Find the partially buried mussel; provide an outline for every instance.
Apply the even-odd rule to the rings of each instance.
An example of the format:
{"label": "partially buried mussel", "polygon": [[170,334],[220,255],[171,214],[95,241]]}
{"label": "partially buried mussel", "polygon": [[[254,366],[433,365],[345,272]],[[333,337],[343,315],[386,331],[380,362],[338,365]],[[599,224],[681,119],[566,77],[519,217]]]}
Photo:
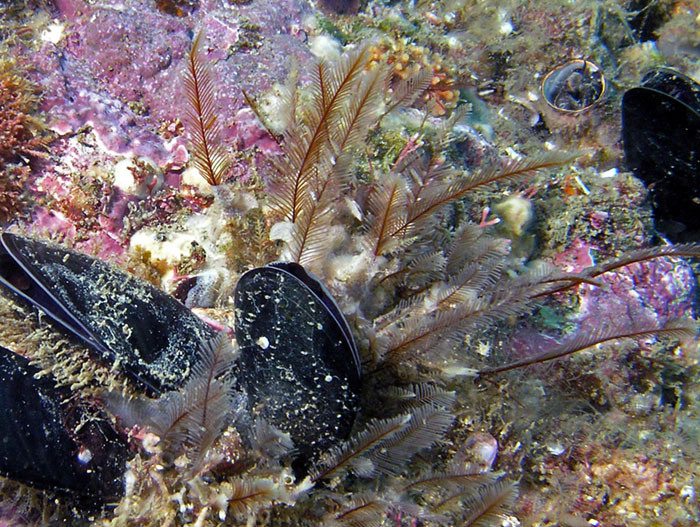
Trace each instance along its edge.
{"label": "partially buried mussel", "polygon": [[147,393],[154,395],[180,387],[196,358],[199,343],[213,337],[214,331],[190,311],[173,298],[149,284],[135,278],[98,259],[40,241],[4,232],[0,237],[0,283],[47,314],[50,318],[84,342],[95,352],[97,360],[109,365],[117,362],[125,373],[139,383]]}
{"label": "partially buried mussel", "polygon": [[578,113],[588,110],[602,98],[606,90],[605,79],[600,68],[590,60],[574,59],[560,65],[552,70],[544,77],[541,88],[543,97],[547,104],[558,111],[568,113]]}
{"label": "partially buried mussel", "polygon": [[69,494],[84,503],[113,499],[120,496],[128,450],[126,441],[113,430],[107,421],[94,414],[88,419],[86,409],[72,399],[68,388],[57,388],[51,376],[36,378],[38,370],[30,365],[28,360],[0,346],[0,473],[38,489],[47,489]]}
{"label": "partially buried mussel", "polygon": [[640,85],[625,92],[622,101],[622,134],[627,167],[646,184],[650,192],[657,227],[675,241],[700,241],[700,84],[678,72],[667,68],[659,68],[649,72],[644,76]]}
{"label": "partially buried mussel", "polygon": [[[360,359],[349,326],[334,299],[321,283],[298,264],[278,263],[249,271],[242,276],[235,293],[236,335],[241,351],[236,371],[237,382],[248,394],[250,418],[240,421],[249,424],[261,419],[291,436],[302,468],[318,453],[348,436],[357,411],[360,376]],[[140,390],[152,396],[181,388],[197,361],[200,345],[214,336],[214,331],[174,298],[100,260],[52,244],[4,232],[0,236],[0,282],[9,292],[38,308],[70,334],[87,344],[97,362],[117,365]],[[0,474],[40,489],[64,490],[73,496],[104,500],[119,496],[128,443],[100,415],[104,410],[90,407],[90,427],[77,427],[88,406],[81,404],[80,396],[64,387],[57,388],[50,376],[34,379],[36,371],[24,358],[2,347],[0,359]]]}

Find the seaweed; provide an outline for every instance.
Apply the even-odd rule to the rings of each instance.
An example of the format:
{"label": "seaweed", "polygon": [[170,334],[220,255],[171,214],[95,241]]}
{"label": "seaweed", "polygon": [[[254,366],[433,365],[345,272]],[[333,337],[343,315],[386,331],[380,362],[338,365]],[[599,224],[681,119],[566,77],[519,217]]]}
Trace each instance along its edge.
{"label": "seaweed", "polygon": [[659,337],[668,337],[686,341],[693,338],[696,334],[696,326],[691,320],[675,320],[665,326],[657,328],[639,328],[629,327],[624,323],[618,322],[603,326],[593,331],[574,335],[569,341],[559,344],[552,349],[539,352],[525,359],[510,363],[478,370],[478,374],[483,376],[490,375],[562,358],[573,353],[612,341],[617,341],[623,339],[639,339],[652,336]]}
{"label": "seaweed", "polygon": [[[339,64],[334,66],[319,62],[315,70],[311,86],[311,101],[292,121],[282,140],[284,155],[275,161],[279,176],[270,188],[271,203],[280,219],[291,223],[293,231],[288,246],[286,259],[307,265],[322,258],[326,253],[325,232],[335,216],[333,204],[347,186],[351,156],[356,148],[363,143],[370,126],[374,124],[378,116],[379,106],[385,95],[388,81],[386,69],[378,65],[370,69],[370,54],[367,46],[363,46],[352,52],[345,54]],[[292,101],[299,97],[293,92]]]}
{"label": "seaweed", "polygon": [[202,60],[200,49],[203,36],[201,31],[193,41],[187,62],[187,69],[184,79],[184,85],[189,106],[185,109],[185,119],[192,141],[192,152],[194,163],[202,177],[212,186],[220,185],[225,180],[230,164],[220,139],[220,127],[215,109],[215,92],[209,68]]}
{"label": "seaweed", "polygon": [[4,58],[0,60],[0,223],[5,224],[14,219],[22,210],[26,204],[25,185],[31,173],[31,160],[48,157],[47,146],[52,138],[45,125],[38,111],[41,94],[38,86],[28,80],[26,72],[11,59]]}
{"label": "seaweed", "polygon": [[136,398],[126,399],[116,392],[107,392],[104,397],[106,405],[114,415],[118,416],[125,428],[137,426],[154,434],[164,443],[171,452],[181,451],[185,448],[196,453],[195,469],[200,468],[202,459],[228,423],[234,420],[241,407],[240,402],[237,403],[229,373],[234,366],[236,353],[227,336],[223,333],[209,342],[203,343],[200,348],[199,360],[193,367],[192,376],[181,389],[166,393],[157,399]]}

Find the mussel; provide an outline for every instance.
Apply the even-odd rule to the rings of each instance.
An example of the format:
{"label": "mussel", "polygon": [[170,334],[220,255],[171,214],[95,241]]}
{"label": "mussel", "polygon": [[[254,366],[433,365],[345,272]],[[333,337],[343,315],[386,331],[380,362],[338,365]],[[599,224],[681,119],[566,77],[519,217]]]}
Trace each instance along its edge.
{"label": "mussel", "polygon": [[658,228],[677,241],[697,241],[700,237],[700,85],[679,72],[665,68],[651,70],[644,76],[640,86],[627,90],[622,98],[622,135],[627,167],[646,184],[650,192]]}
{"label": "mussel", "polygon": [[[247,392],[249,416],[236,422],[238,426],[252,426],[259,418],[289,435],[295,445],[297,471],[305,469],[311,458],[349,435],[358,407],[361,368],[360,357],[349,325],[329,291],[299,264],[278,263],[247,271],[241,278],[235,291],[236,337],[241,351],[239,361],[228,374],[236,377],[236,386]],[[212,339],[215,332],[174,298],[100,260],[49,243],[4,232],[0,236],[0,283],[9,291],[47,314],[59,327],[88,345],[98,362],[115,363],[147,395],[156,396],[182,387],[196,362],[201,344]],[[97,408],[88,416],[70,405],[79,405],[81,397],[64,387],[56,388],[50,378],[35,379],[36,370],[25,359],[6,349],[0,349],[0,474],[38,488],[64,490],[78,497],[110,498],[119,496],[127,449],[123,439],[98,414],[104,410]],[[79,432],[70,419],[77,417],[89,423]]]}
{"label": "mussel", "polygon": [[558,66],[551,71],[544,77],[541,88],[543,97],[547,104],[558,111],[568,113],[577,113],[585,111],[601,100],[606,90],[605,78],[599,66],[589,60],[575,59]]}
{"label": "mussel", "polygon": [[361,364],[358,350],[348,324],[336,302],[317,278],[296,263],[276,263],[248,271],[239,280],[235,293],[236,321],[236,337],[241,353],[241,365],[251,413],[258,415],[290,435],[302,458],[316,454],[348,436],[358,409]]}
{"label": "mussel", "polygon": [[37,369],[31,366],[28,360],[0,346],[0,473],[34,487],[66,493],[87,504],[114,499],[121,494],[128,451],[126,443],[111,427],[109,423],[92,412],[87,419],[88,413],[73,397],[68,388],[57,388],[51,376],[36,377]]}
{"label": "mussel", "polygon": [[1,233],[0,238],[0,282],[17,295],[40,309],[70,333],[85,342],[96,354],[98,360],[106,364],[118,363],[123,371],[143,386],[146,392],[153,395],[178,388],[186,379],[197,356],[198,344],[213,337],[214,331],[198,317],[172,297],[143,281],[137,279],[98,259],[51,244],[11,233]]}

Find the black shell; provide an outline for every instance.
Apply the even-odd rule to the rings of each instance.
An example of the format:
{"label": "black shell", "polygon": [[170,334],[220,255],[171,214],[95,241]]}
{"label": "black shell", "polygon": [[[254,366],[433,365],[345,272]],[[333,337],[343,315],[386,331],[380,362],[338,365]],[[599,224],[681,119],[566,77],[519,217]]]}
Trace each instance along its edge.
{"label": "black shell", "polygon": [[71,333],[86,342],[97,354],[100,361],[107,364],[117,362],[126,373],[142,384],[149,393],[156,394],[177,388],[183,383],[196,359],[199,345],[213,336],[214,331],[175,299],[147,283],[133,277],[98,259],[44,242],[4,232],[0,237],[0,282],[12,291],[42,310]]}
{"label": "black shell", "polygon": [[26,359],[0,346],[0,473],[6,476],[38,488],[69,492],[73,497],[99,501],[116,499],[123,490],[123,477],[127,455],[127,445],[112,429],[107,422],[93,417],[87,420],[86,413],[71,397],[69,390],[54,387],[55,380],[47,376],[35,379],[36,368],[31,367]]}
{"label": "black shell", "polygon": [[657,227],[672,235],[685,231],[697,240],[700,229],[700,85],[682,74],[669,69],[655,69],[645,75],[640,86],[629,90],[624,94],[622,104],[622,131],[627,167],[649,187],[657,221]]}
{"label": "black shell", "polygon": [[361,369],[358,351],[348,325],[336,303],[322,284],[299,265],[292,263],[279,263],[251,270],[245,273],[238,282],[235,294],[236,320],[236,338],[240,347],[243,381],[247,388],[252,416],[262,416],[266,421],[290,435],[302,457],[316,453],[348,437],[357,411]]}
{"label": "black shell", "polygon": [[[304,470],[312,456],[348,437],[357,412],[361,372],[360,357],[349,326],[336,302],[320,281],[297,264],[281,263],[254,269],[242,275],[235,292],[236,336],[241,349],[240,363],[232,373],[248,392],[250,415],[240,423],[259,416],[291,437],[298,453],[294,469]],[[15,294],[42,310],[69,332],[89,345],[103,362],[118,362],[123,370],[154,394],[182,386],[197,358],[200,344],[212,338],[214,332],[172,297],[102,261],[51,244],[4,232],[0,237],[0,282]],[[127,449],[105,421],[93,420],[78,434],[66,417],[85,415],[75,407],[75,395],[65,388],[53,388],[53,380],[32,378],[36,371],[22,358],[0,348],[0,473],[38,488],[65,490],[78,497],[110,498],[119,494]],[[94,454],[87,467],[76,463],[77,452],[82,446]]]}

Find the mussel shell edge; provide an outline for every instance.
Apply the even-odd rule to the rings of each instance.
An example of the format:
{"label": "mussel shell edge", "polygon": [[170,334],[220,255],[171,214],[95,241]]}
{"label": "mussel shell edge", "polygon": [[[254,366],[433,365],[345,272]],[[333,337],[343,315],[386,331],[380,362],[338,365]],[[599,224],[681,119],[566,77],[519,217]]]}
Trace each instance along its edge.
{"label": "mussel shell edge", "polygon": [[0,282],[14,293],[43,311],[70,333],[85,342],[95,352],[97,360],[109,365],[117,363],[124,372],[139,383],[147,393],[153,395],[179,388],[187,378],[197,357],[200,344],[212,338],[215,332],[205,323],[173,297],[103,261],[56,245],[10,233],[1,233],[0,238]]}

